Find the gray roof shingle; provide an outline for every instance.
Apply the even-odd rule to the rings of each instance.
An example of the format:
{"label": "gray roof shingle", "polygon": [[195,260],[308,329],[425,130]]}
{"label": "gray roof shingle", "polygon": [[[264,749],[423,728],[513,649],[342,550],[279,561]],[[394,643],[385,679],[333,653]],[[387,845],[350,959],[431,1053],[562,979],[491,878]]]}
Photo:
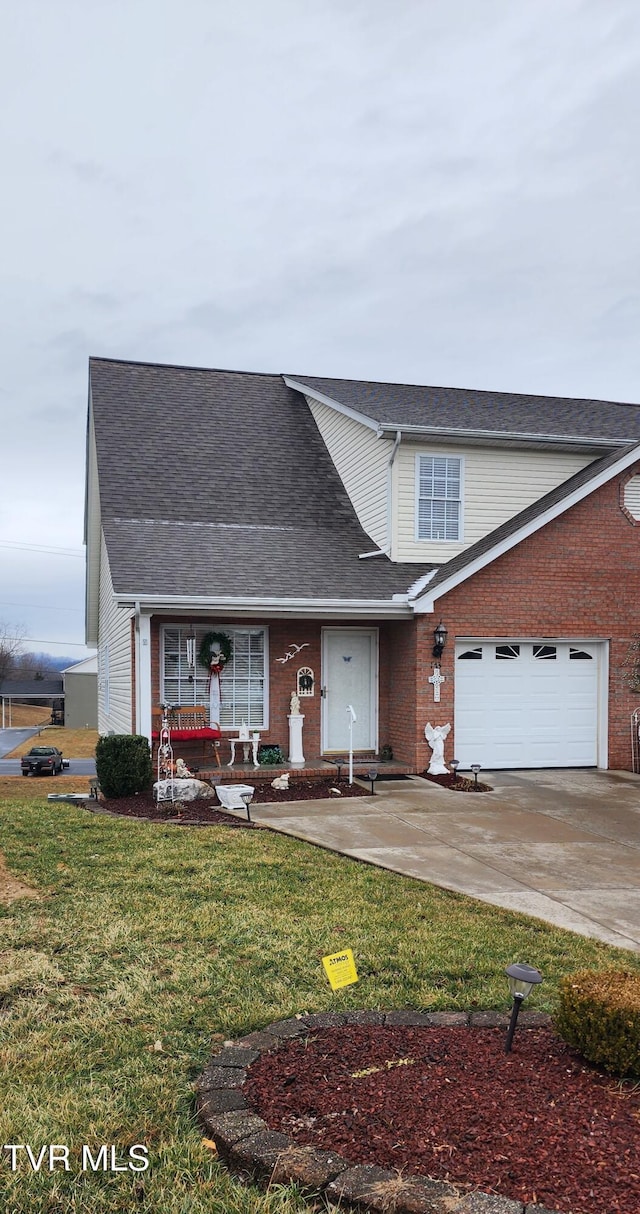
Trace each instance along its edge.
{"label": "gray roof shingle", "polygon": [[497,435],[525,434],[602,440],[603,444],[640,440],[640,405],[596,400],[538,396],[510,393],[299,376],[289,376],[299,383],[359,412],[379,424],[393,427],[414,426],[493,432]]}
{"label": "gray roof shingle", "polygon": [[102,519],[115,591],[122,594],[361,599],[386,599],[405,590],[415,578],[416,565],[394,564],[385,557],[357,559],[375,546],[362,527],[308,409],[278,375],[229,372],[94,359],[90,360],[90,378],[98,463]]}

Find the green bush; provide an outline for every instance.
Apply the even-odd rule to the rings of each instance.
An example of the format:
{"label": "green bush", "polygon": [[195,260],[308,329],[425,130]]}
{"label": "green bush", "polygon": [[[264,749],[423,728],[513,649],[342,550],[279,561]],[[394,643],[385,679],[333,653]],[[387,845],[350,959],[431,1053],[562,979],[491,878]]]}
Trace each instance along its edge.
{"label": "green bush", "polygon": [[610,1074],[621,1077],[640,1077],[640,972],[612,969],[603,971],[582,970],[567,976],[560,983],[558,1008],[554,1017],[555,1026],[560,1036],[579,1051],[585,1058]]}
{"label": "green bush", "polygon": [[281,765],[287,761],[279,745],[270,745],[264,744],[259,747],[258,759],[259,765]]}
{"label": "green bush", "polygon": [[150,788],[153,779],[152,760],[148,741],[146,737],[137,735],[119,735],[111,734],[99,737],[96,749],[96,772],[100,789],[107,798],[125,797]]}

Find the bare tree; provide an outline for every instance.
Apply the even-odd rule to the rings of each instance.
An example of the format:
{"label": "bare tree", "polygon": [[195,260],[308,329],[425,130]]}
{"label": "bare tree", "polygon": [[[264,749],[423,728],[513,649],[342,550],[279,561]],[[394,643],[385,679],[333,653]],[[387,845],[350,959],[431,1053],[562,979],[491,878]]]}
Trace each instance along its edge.
{"label": "bare tree", "polygon": [[0,684],[5,680],[11,678],[15,670],[17,662],[22,651],[25,632],[24,627],[13,625],[0,621]]}

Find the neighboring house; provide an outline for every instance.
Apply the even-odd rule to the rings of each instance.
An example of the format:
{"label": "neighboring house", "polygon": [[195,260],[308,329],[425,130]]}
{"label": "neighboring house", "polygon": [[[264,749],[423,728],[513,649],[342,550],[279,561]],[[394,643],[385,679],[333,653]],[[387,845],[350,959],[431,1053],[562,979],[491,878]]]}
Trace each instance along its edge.
{"label": "neighboring house", "polygon": [[91,656],[62,671],[65,694],[65,725],[69,728],[86,728],[97,729],[98,723],[98,663],[97,656]]}
{"label": "neighboring house", "polygon": [[64,724],[64,687],[62,675],[49,675],[25,679],[6,679],[0,683],[0,723],[3,729],[12,725],[12,704],[17,703],[43,704],[51,708],[51,716],[56,724]]}
{"label": "neighboring house", "polygon": [[[207,704],[208,678],[196,655],[207,632],[229,636],[234,654],[222,673],[221,731],[235,736],[243,722],[286,750],[291,692],[300,692],[306,758],[344,753],[348,742],[348,703],[355,708],[354,747],[364,756],[390,745],[395,758],[419,772],[430,755],[423,728],[452,722],[445,757],[485,768],[580,766],[631,768],[630,720],[640,698],[638,605],[640,601],[640,405],[400,385],[210,370],[94,359],[90,361],[87,478],[87,644],[98,646],[99,730],[151,734],[152,712],[160,702]],[[442,656],[434,659],[434,631],[442,620],[448,634]]]}

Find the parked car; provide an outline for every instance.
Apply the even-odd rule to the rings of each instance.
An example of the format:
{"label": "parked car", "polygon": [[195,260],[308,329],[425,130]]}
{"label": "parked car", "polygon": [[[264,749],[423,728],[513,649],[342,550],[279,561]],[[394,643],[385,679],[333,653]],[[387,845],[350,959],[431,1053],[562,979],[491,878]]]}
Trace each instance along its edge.
{"label": "parked car", "polygon": [[64,759],[60,750],[52,746],[41,746],[31,748],[21,759],[22,776],[45,774],[55,775],[69,767],[69,761]]}

